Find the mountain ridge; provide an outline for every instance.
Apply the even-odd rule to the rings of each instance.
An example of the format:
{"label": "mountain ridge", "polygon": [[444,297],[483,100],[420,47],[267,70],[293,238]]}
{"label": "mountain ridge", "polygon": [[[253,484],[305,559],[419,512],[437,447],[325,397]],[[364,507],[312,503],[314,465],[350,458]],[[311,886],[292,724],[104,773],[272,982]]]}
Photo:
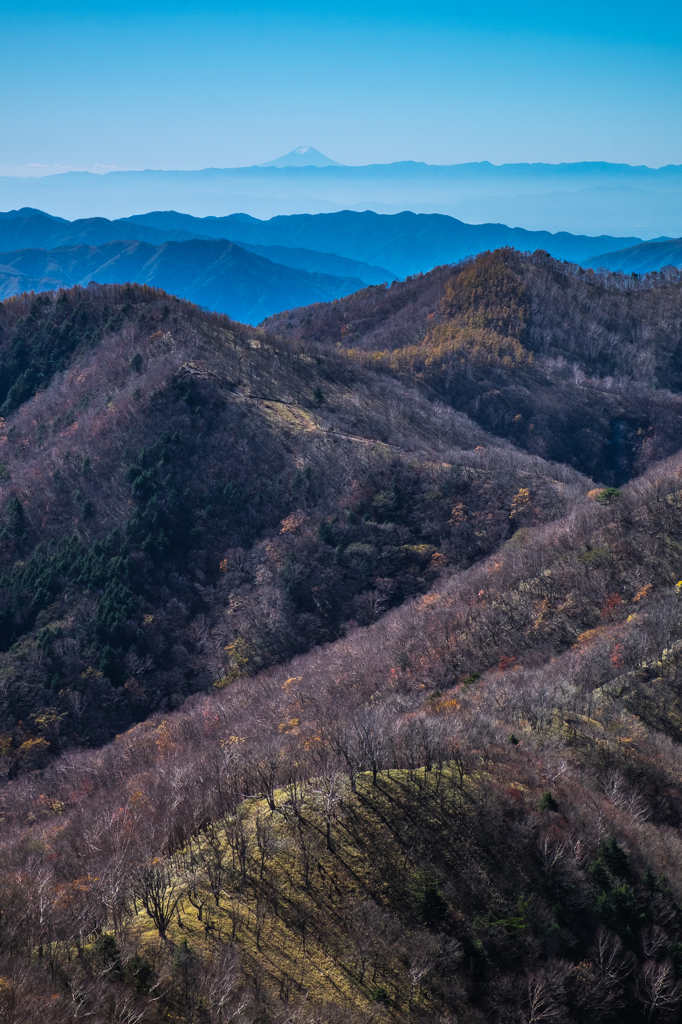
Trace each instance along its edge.
{"label": "mountain ridge", "polygon": [[[547,257],[503,250],[320,308],[253,330],[144,286],[101,285],[9,299],[0,305],[0,528],[0,773],[1,1012],[12,1024],[93,1022],[237,1024],[486,1024],[555,1021],[567,1024],[650,1024],[675,1019],[682,1004],[682,799],[679,786],[682,630],[679,576],[682,511],[680,432],[682,277],[582,274]],[[558,416],[521,427],[501,408],[495,430],[519,430],[519,447],[483,429],[459,410],[462,381],[494,411],[536,371],[552,376],[546,390],[588,403],[621,423],[630,401],[663,401],[677,449],[665,460],[648,433],[631,439],[642,457],[616,489],[521,450],[522,437],[562,428]],[[620,436],[594,421],[594,443]]]}
{"label": "mountain ridge", "polygon": [[252,253],[229,241],[213,240],[171,241],[156,245],[137,240],[108,242],[100,246],[76,245],[51,250],[37,249],[18,250],[0,254],[0,296],[5,298],[23,291],[40,291],[88,283],[96,278],[99,282],[124,283],[128,281],[164,286],[168,291],[220,312],[228,312],[246,322],[260,322],[265,316],[277,311],[297,292],[306,303],[335,297],[363,286],[363,281],[353,277],[338,277],[277,264],[256,253]]}
{"label": "mountain ridge", "polygon": [[329,304],[279,313],[261,325],[270,333],[298,338],[303,345],[338,346],[361,364],[408,379],[417,379],[490,431],[549,459],[572,465],[591,477],[616,486],[646,464],[647,453],[657,449],[671,456],[677,448],[677,418],[680,414],[682,309],[679,271],[637,278],[562,264],[540,251],[531,254],[502,249],[393,284],[389,289],[369,288]]}
{"label": "mountain ridge", "polygon": [[[556,258],[579,262],[587,253],[603,245],[604,237],[574,236],[567,233],[532,232],[497,224],[470,225],[441,214],[417,214],[406,211],[399,214],[384,215],[371,212],[342,211],[337,213],[278,216],[266,221],[243,215],[222,218],[192,219],[201,223],[205,230],[229,232],[238,243],[300,245],[310,248],[336,252],[344,257],[392,267],[400,276],[427,271],[440,264],[452,263],[483,250],[509,244],[522,249],[544,248]],[[129,219],[134,223],[152,227],[158,224],[188,225],[190,216],[169,211],[134,216]],[[624,240],[636,243],[642,240],[633,238]]]}
{"label": "mountain ridge", "polygon": [[657,239],[609,252],[606,252],[585,260],[585,266],[595,268],[604,267],[615,272],[619,272],[645,274],[654,271],[658,271],[667,266],[679,267],[682,263],[682,239]]}
{"label": "mountain ridge", "polygon": [[[210,240],[221,237],[228,241],[221,232],[204,233],[197,230],[151,227],[133,218],[110,221],[105,218],[90,218],[73,221],[53,217],[39,210],[8,211],[1,219],[5,224],[0,223],[0,250],[9,251],[28,248],[53,249],[77,244],[98,245],[114,241],[136,240],[159,244],[169,241]],[[346,261],[332,253],[323,253],[298,249],[295,254],[284,247],[273,247],[269,254],[268,247],[246,245],[247,251],[256,251],[263,257],[295,268],[333,274],[340,271],[339,277],[357,276],[366,283],[379,283],[396,276],[385,268],[362,264],[358,261]]]}

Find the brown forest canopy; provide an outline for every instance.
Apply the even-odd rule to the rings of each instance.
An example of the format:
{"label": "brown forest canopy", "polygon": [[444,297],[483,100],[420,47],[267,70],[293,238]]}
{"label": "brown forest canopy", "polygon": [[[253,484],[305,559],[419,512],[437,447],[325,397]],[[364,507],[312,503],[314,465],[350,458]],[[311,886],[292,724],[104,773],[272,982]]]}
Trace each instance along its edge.
{"label": "brown forest canopy", "polygon": [[387,288],[367,289],[345,300],[288,312],[255,331],[140,286],[101,286],[9,300],[0,307],[2,565],[0,927],[0,1020],[18,1021],[240,1021],[629,1022],[676,1019],[682,1005],[682,850],[679,839],[682,481],[676,353],[680,342],[680,282],[675,275],[640,279],[582,274],[545,256],[503,250]]}
{"label": "brown forest canopy", "polygon": [[[381,377],[335,354],[311,357],[297,343],[279,342],[146,288],[93,287],[48,298],[13,300],[3,306],[4,361],[0,367],[4,421],[2,585],[6,596],[0,615],[0,669],[7,689],[1,719],[18,769],[25,754],[73,743],[100,743],[158,708],[171,708],[246,665],[250,673],[343,634],[349,623],[370,623],[388,608],[428,589],[435,579],[492,551],[520,525],[553,519],[590,486],[574,470],[550,465],[489,436],[466,417],[397,380]],[[522,489],[533,497],[516,513],[514,503]],[[55,724],[42,732],[35,722],[48,712]]]}
{"label": "brown forest canopy", "polygon": [[682,283],[680,273],[674,269],[641,277],[588,271],[553,260],[544,253],[521,254],[509,249],[484,254],[456,268],[444,267],[386,288],[370,288],[342,300],[284,313],[265,322],[268,332],[293,334],[305,342],[340,347],[361,363],[423,383],[487,430],[545,458],[565,462],[603,482],[615,485],[642,471],[649,462],[677,451],[679,396],[682,385]]}

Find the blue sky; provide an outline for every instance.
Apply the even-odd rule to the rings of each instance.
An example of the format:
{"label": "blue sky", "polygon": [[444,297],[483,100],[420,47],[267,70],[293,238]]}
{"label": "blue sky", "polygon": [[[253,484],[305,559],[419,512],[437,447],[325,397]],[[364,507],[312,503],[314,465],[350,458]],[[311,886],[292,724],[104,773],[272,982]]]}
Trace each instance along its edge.
{"label": "blue sky", "polygon": [[311,144],[342,163],[357,164],[409,159],[432,163],[601,160],[650,164],[682,163],[682,17],[679,4],[668,0],[644,7],[629,0],[558,5],[534,0],[417,4],[413,2],[285,3],[268,0],[258,3],[111,2],[8,4],[0,0],[0,167],[3,173],[59,167],[186,168],[247,165],[271,159],[300,145]]}

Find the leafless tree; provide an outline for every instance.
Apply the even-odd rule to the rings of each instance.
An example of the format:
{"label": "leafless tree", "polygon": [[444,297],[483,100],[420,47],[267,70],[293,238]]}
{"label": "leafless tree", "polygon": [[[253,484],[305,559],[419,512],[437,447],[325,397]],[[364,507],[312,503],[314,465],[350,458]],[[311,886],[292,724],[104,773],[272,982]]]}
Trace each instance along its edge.
{"label": "leafless tree", "polygon": [[168,865],[158,862],[140,870],[133,883],[133,896],[140,902],[158,930],[160,938],[165,941],[167,929],[184,894],[184,890],[179,880],[171,871]]}
{"label": "leafless tree", "polygon": [[638,998],[644,1010],[647,1020],[659,1019],[670,1020],[676,1016],[682,997],[682,984],[676,980],[673,964],[668,960],[658,962],[651,960],[647,960],[637,975],[637,992]]}

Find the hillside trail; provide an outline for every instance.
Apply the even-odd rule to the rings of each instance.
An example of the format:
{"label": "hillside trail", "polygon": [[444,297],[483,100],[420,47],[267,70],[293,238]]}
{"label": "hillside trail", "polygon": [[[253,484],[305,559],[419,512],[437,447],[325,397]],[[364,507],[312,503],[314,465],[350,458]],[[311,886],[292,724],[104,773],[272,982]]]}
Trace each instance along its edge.
{"label": "hillside trail", "polygon": [[[228,389],[231,394],[239,398],[260,404],[266,411],[266,415],[275,416],[287,425],[311,433],[317,432],[365,445],[387,448],[406,455],[418,454],[391,443],[348,433],[331,427],[325,427],[316,422],[309,412],[294,402],[269,397],[248,392],[242,387],[228,380],[212,370],[199,366],[195,363],[186,363],[179,369],[193,377],[214,380]],[[452,463],[435,459],[430,459],[431,464],[446,468],[452,468]]]}

